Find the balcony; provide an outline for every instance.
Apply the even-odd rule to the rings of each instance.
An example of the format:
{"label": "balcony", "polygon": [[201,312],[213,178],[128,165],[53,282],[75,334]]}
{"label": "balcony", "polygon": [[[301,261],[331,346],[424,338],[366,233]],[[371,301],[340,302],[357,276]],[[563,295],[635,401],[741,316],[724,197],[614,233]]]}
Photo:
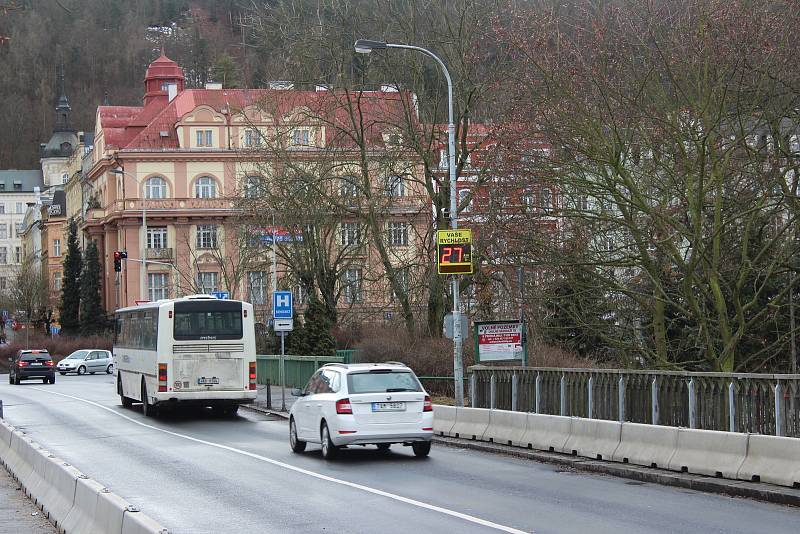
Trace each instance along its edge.
{"label": "balcony", "polygon": [[173,258],[173,248],[148,248],[146,251],[146,260],[164,260],[171,261]]}

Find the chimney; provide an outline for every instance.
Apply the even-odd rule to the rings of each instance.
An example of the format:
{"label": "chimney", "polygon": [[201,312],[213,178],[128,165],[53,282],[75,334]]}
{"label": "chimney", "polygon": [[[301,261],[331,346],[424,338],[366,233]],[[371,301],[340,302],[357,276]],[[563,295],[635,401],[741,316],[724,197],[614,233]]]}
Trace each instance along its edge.
{"label": "chimney", "polygon": [[171,83],[167,85],[168,93],[168,102],[171,102],[177,95],[178,89],[177,84],[173,83]]}

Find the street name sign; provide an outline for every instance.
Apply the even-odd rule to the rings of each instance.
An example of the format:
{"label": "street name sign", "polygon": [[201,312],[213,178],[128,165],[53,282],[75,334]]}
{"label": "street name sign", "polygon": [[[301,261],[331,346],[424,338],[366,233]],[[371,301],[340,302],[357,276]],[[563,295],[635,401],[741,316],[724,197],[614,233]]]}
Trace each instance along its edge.
{"label": "street name sign", "polygon": [[437,265],[439,274],[473,274],[473,269],[471,249],[472,245],[472,231],[469,229],[459,229],[455,230],[437,230]]}

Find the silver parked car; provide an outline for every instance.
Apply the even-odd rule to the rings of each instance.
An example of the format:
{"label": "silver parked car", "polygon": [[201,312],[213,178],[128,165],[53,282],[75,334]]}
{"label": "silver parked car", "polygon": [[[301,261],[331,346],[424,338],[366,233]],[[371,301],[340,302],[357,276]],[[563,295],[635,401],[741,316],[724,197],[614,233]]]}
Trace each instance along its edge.
{"label": "silver parked car", "polygon": [[79,375],[83,375],[87,373],[94,374],[98,372],[113,373],[113,361],[111,352],[106,350],[81,349],[74,352],[58,363],[56,367],[59,373],[63,375],[68,373],[75,372]]}

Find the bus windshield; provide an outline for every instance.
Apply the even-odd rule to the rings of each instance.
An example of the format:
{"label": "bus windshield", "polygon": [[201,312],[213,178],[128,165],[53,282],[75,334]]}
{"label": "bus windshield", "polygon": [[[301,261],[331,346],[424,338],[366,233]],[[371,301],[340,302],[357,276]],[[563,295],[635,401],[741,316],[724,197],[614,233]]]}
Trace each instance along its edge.
{"label": "bus windshield", "polygon": [[242,308],[240,302],[212,301],[198,301],[194,302],[176,302],[174,313],[174,340],[225,340],[242,339],[243,335],[242,324]]}

